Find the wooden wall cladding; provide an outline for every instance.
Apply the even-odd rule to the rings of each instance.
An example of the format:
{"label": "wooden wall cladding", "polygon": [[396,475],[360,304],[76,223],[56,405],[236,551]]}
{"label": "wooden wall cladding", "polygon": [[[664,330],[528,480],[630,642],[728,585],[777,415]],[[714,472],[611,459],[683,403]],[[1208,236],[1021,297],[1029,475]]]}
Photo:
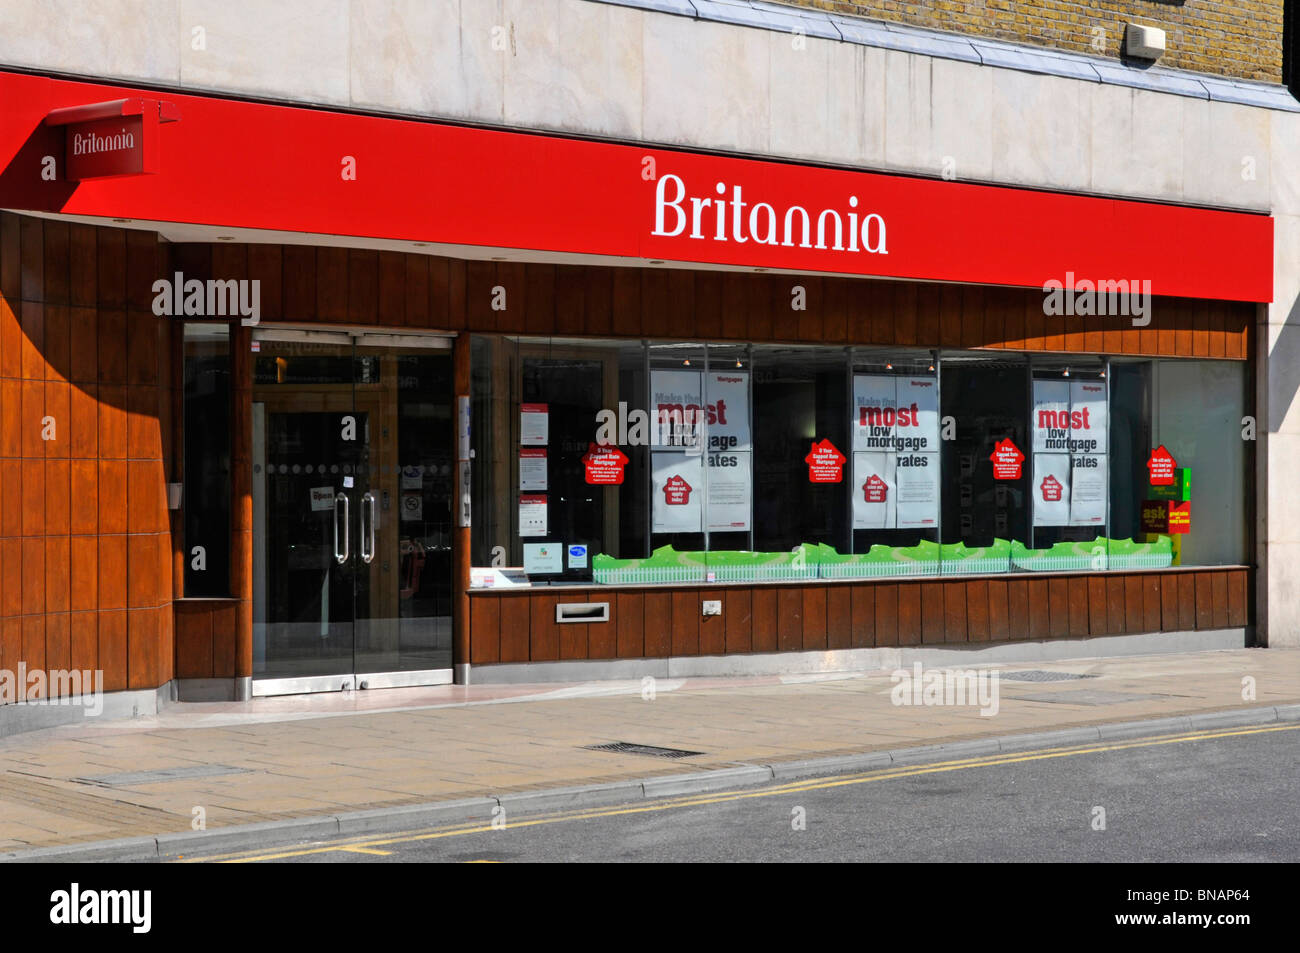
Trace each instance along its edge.
{"label": "wooden wall cladding", "polygon": [[[1043,314],[1044,293],[1037,290],[810,276],[777,275],[661,268],[629,268],[467,261],[416,254],[296,246],[223,244],[173,246],[173,264],[189,277],[260,278],[262,320],[538,335],[587,335],[848,345],[877,345],[1249,359],[1256,308],[1254,304],[1155,297],[1148,325],[1136,328],[1129,317],[1050,317]],[[804,310],[794,310],[796,286],[803,289]],[[504,310],[494,310],[497,288],[505,290]]]}
{"label": "wooden wall cladding", "polygon": [[155,233],[106,228],[0,213],[0,669],[103,669],[105,690],[151,689],[171,680],[173,671],[172,546],[165,488],[172,444],[170,352],[175,325],[152,314],[152,285],[164,260]]}
{"label": "wooden wall cladding", "polygon": [[175,677],[180,678],[232,678],[238,676],[236,636],[239,599],[205,599],[182,599],[174,602],[175,622],[176,664]]}
{"label": "wooden wall cladding", "polygon": [[[470,664],[482,664],[583,659],[612,659],[883,647],[976,644],[1245,627],[1251,622],[1251,569],[1233,567],[1156,572],[994,577],[946,581],[848,582],[676,588],[664,587],[472,591],[470,598]],[[610,621],[555,625],[556,602],[609,601]],[[723,600],[722,616],[702,617],[700,603],[707,598]]]}

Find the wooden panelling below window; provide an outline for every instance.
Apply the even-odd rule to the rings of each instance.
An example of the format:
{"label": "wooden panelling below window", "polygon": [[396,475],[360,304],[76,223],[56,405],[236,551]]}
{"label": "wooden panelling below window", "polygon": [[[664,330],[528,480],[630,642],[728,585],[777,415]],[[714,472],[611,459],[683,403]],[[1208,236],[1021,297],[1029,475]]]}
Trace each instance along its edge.
{"label": "wooden panelling below window", "polygon": [[[470,591],[471,663],[629,658],[880,647],[950,645],[1017,640],[1060,640],[1143,633],[1235,628],[1250,625],[1250,568],[1211,568],[1120,574],[1053,574],[954,580],[871,581],[741,585],[712,588],[668,587]],[[609,622],[555,625],[556,603],[609,601]],[[700,604],[707,599],[723,600],[722,617],[703,617]]]}

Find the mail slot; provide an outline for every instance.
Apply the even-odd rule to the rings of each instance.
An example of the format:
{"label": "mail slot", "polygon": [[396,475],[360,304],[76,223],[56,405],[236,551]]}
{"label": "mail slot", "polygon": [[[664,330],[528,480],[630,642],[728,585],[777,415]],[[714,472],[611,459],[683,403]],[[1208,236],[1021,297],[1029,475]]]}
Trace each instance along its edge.
{"label": "mail slot", "polygon": [[609,602],[594,602],[592,603],[572,603],[556,605],[556,623],[591,622],[607,622],[609,618]]}

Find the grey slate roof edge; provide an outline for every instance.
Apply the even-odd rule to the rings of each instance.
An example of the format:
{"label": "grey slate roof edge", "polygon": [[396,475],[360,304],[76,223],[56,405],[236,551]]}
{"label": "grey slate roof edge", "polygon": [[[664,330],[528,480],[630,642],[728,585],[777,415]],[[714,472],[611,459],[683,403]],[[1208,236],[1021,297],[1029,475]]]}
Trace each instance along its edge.
{"label": "grey slate roof edge", "polygon": [[1138,68],[1117,60],[1097,58],[1078,53],[841,15],[758,0],[591,0],[597,2],[767,30],[792,32],[798,27],[806,35],[855,44],[1028,72],[1289,112],[1300,112],[1300,105],[1285,86],[1157,67]]}

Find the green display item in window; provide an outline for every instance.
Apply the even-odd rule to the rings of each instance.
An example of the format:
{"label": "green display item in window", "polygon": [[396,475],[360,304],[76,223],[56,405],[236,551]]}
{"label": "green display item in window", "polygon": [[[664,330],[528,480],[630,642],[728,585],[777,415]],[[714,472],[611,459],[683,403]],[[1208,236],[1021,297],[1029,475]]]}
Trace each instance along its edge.
{"label": "green display item in window", "polygon": [[828,547],[817,544],[802,544],[791,552],[714,551],[678,551],[669,545],[654,550],[651,556],[643,559],[618,559],[602,554],[593,558],[593,576],[596,582],[606,584],[641,584],[709,581],[710,572],[716,582],[793,580],[818,578],[818,565]]}
{"label": "green display item in window", "polygon": [[1065,542],[1057,543],[1046,549],[1029,549],[1017,541],[1012,543],[1011,561],[1016,568],[1029,571],[1064,571],[1118,569],[1159,568],[1168,567],[1172,561],[1172,548],[1170,536],[1159,536],[1154,542],[1142,543],[1129,539],[1112,540],[1100,536],[1091,541]]}
{"label": "green display item in window", "polygon": [[1099,537],[1091,541],[1057,543],[1046,549],[1029,549],[1020,542],[997,539],[989,547],[970,547],[963,543],[940,544],[924,540],[909,548],[874,544],[866,553],[844,554],[826,544],[802,544],[791,552],[712,551],[678,551],[670,546],[659,547],[647,558],[619,559],[600,553],[592,561],[594,581],[600,584],[662,584],[700,582],[756,582],[821,578],[838,579],[1005,573],[1012,571],[1080,571],[1110,569],[1164,568],[1172,564],[1173,549],[1170,536],[1161,536],[1149,543]]}

